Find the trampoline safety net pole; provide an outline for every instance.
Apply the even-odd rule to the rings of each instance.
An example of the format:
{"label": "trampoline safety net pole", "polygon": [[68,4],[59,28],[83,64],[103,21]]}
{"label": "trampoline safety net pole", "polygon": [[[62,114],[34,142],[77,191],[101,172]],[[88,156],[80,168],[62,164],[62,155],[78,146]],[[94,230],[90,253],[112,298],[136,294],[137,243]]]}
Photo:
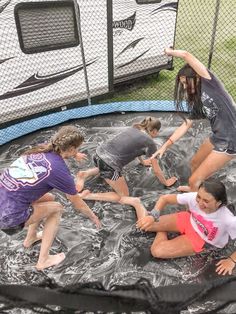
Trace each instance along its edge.
{"label": "trampoline safety net pole", "polygon": [[81,52],[83,67],[84,74],[85,80],[86,89],[88,105],[91,105],[91,98],[89,86],[87,70],[85,57],[84,48],[83,44],[81,27],[80,18],[80,12],[79,5],[76,0],[73,0],[74,4],[76,21],[77,21],[78,32],[80,44]]}
{"label": "trampoline safety net pole", "polygon": [[215,42],[216,34],[217,24],[219,16],[220,4],[220,0],[216,0],[215,17],[214,16],[213,30],[211,40],[210,50],[209,54],[208,65],[208,69],[212,68],[211,67],[211,64],[213,55]]}

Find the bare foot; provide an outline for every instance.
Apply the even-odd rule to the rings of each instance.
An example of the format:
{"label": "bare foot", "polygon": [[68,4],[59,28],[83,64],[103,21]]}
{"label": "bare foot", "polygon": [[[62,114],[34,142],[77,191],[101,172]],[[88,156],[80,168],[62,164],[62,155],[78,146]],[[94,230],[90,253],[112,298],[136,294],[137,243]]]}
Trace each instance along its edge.
{"label": "bare foot", "polygon": [[170,187],[175,184],[178,179],[176,177],[172,177],[166,180],[166,186],[169,187]]}
{"label": "bare foot", "polygon": [[78,192],[82,191],[83,190],[86,176],[86,173],[82,171],[80,171],[76,176],[76,188]]}
{"label": "bare foot", "polygon": [[190,192],[191,190],[189,186],[179,186],[177,189],[177,191],[182,192]]}
{"label": "bare foot", "polygon": [[44,232],[40,231],[39,231],[34,238],[29,238],[28,240],[27,236],[23,243],[23,245],[25,248],[29,248],[30,247],[35,243],[42,240],[42,233]]}
{"label": "bare foot", "polygon": [[58,253],[60,254],[53,255],[49,255],[47,259],[43,262],[38,262],[36,266],[36,269],[39,270],[43,270],[43,269],[58,265],[59,264],[65,259],[65,254],[63,253]]}

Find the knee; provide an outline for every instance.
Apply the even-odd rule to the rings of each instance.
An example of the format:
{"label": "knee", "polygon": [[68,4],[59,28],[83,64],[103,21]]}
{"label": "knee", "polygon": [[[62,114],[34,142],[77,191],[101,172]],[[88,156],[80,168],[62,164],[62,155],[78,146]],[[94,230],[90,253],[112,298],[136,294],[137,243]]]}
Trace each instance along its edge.
{"label": "knee", "polygon": [[197,159],[193,157],[190,162],[190,166],[192,174],[196,169],[197,169],[198,165]]}
{"label": "knee", "polygon": [[56,202],[55,201],[54,206],[53,214],[55,214],[59,216],[61,216],[64,211],[64,209],[63,205],[58,202]]}
{"label": "knee", "polygon": [[48,201],[55,201],[55,195],[54,195],[51,193],[47,193],[48,199]]}
{"label": "knee", "polygon": [[191,191],[197,191],[203,179],[199,177],[193,176],[192,175],[189,179],[189,185],[191,189]]}
{"label": "knee", "polygon": [[124,191],[118,195],[122,198],[123,197],[129,197],[129,190],[127,189],[128,190]]}
{"label": "knee", "polygon": [[161,243],[159,243],[158,246],[154,245],[151,246],[151,253],[153,257],[158,258],[165,258],[165,245],[164,245]]}
{"label": "knee", "polygon": [[139,206],[141,203],[141,202],[140,198],[136,197],[130,197],[131,201],[130,202],[131,205],[135,207]]}

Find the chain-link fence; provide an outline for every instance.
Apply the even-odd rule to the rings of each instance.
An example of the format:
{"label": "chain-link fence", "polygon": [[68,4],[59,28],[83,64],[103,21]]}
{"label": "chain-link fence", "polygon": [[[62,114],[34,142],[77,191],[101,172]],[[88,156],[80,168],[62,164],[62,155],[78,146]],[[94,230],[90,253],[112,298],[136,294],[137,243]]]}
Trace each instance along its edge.
{"label": "chain-link fence", "polygon": [[[176,26],[175,47],[178,49],[182,49],[190,51],[216,74],[222,81],[234,100],[236,100],[236,7],[236,1],[232,0],[207,0],[209,1],[199,0],[192,1],[184,0],[179,0],[178,5],[177,22]],[[139,82],[133,82],[128,87],[124,85],[120,87],[112,100],[110,101],[143,100],[173,99],[174,81],[176,73],[183,64],[182,60],[174,58],[174,71],[162,71],[157,75],[153,75],[147,79],[139,80]]]}
{"label": "chain-link fence", "polygon": [[[236,0],[197,0],[193,1],[183,0],[100,0],[95,3],[93,0],[78,0],[78,7],[76,1],[40,1],[1,0],[0,5],[0,91],[1,127],[47,112],[66,110],[70,108],[99,103],[97,97],[103,96],[102,102],[138,100],[173,100],[174,78],[183,61],[176,59],[174,61],[163,54],[163,48],[174,45],[178,48],[188,50],[198,57],[205,65],[209,66],[224,83],[231,96],[236,99],[235,83],[236,79]],[[115,87],[114,97],[104,97]],[[129,80],[133,84],[126,84]]]}

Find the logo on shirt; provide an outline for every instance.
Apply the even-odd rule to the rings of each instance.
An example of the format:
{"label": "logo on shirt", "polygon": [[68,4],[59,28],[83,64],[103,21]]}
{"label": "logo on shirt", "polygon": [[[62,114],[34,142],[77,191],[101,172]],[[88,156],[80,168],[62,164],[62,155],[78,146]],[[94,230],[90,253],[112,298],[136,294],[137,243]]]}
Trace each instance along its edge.
{"label": "logo on shirt", "polygon": [[8,169],[2,174],[1,181],[4,187],[9,190],[13,191],[17,190],[20,186],[34,186],[45,178],[49,176],[51,169],[51,164],[46,158],[44,154],[33,154],[22,156],[12,163]]}
{"label": "logo on shirt", "polygon": [[219,109],[212,98],[205,92],[203,92],[201,96],[201,98],[203,105],[203,111],[206,117],[210,120],[214,118],[217,114],[219,110]]}
{"label": "logo on shirt", "polygon": [[199,231],[206,236],[209,241],[211,241],[215,238],[218,231],[218,227],[215,227],[212,221],[208,221],[206,220],[200,215],[193,213],[192,212],[192,217],[197,226]]}

